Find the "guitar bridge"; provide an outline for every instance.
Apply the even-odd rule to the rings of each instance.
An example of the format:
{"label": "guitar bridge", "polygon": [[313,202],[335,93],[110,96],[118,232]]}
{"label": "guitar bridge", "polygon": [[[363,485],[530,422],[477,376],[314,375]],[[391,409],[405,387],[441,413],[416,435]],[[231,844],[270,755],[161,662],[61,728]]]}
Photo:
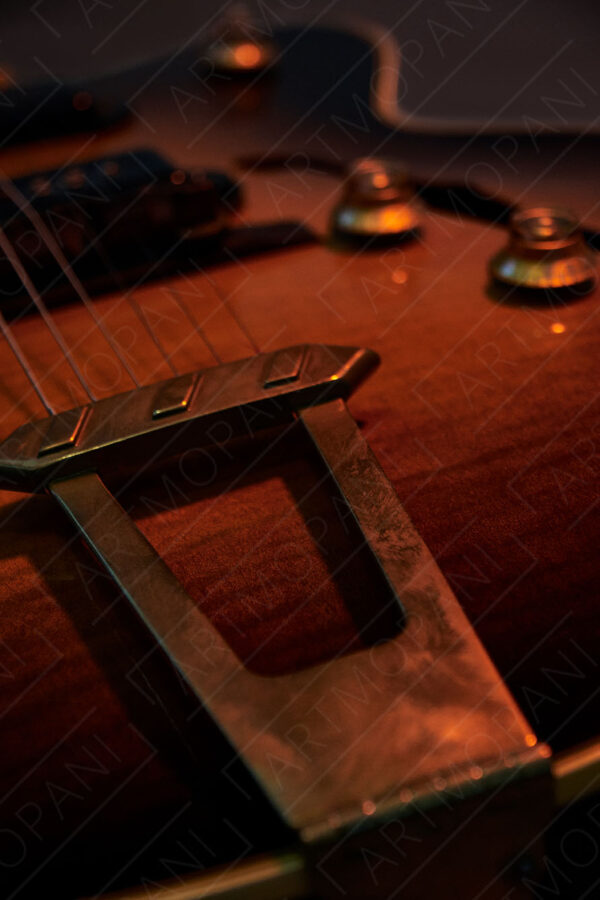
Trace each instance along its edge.
{"label": "guitar bridge", "polygon": [[17,490],[32,491],[43,490],[53,481],[89,470],[113,472],[138,467],[140,459],[157,461],[176,454],[193,443],[212,443],[217,430],[231,437],[253,434],[258,428],[286,423],[301,408],[332,399],[347,397],[378,362],[377,354],[365,349],[317,345],[300,345],[181,376],[114,396],[21,426],[0,445],[0,479],[4,478]]}

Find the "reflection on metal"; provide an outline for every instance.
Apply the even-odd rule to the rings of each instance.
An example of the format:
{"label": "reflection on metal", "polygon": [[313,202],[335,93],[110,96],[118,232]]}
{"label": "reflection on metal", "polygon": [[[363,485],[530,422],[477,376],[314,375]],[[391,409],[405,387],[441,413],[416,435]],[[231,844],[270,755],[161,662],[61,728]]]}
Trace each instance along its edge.
{"label": "reflection on metal", "polygon": [[560,291],[567,290],[581,296],[593,289],[597,280],[597,272],[592,253],[586,245],[578,228],[577,220],[569,213],[559,209],[541,207],[524,210],[511,216],[510,235],[508,245],[490,261],[490,275],[497,281],[511,286],[542,291]]}
{"label": "reflection on metal", "polygon": [[357,348],[320,345],[299,345],[183,376],[104,399],[84,407],[21,426],[0,445],[0,479],[6,478],[14,490],[42,490],[52,480],[92,469],[112,472],[126,468],[136,469],[140,459],[163,459],[199,442],[210,443],[216,426],[230,436],[249,434],[248,420],[254,429],[290,422],[299,406],[322,402],[335,397],[346,397],[377,364],[378,358],[374,352]]}
{"label": "reflection on metal", "polygon": [[[274,677],[258,676],[244,666],[94,472],[51,483],[50,490],[170,659],[229,738],[287,823],[309,844],[423,805],[443,804],[445,794],[469,797],[548,770],[547,751],[529,740],[530,729],[506,689],[342,401],[336,400],[301,410],[300,417],[334,479],[349,513],[377,564],[388,591],[374,585],[374,617],[386,608],[381,598],[388,594],[405,624],[397,636],[368,649],[301,671]],[[308,760],[302,737],[310,734],[312,752]]]}
{"label": "reflection on metal", "polygon": [[[383,879],[378,895],[370,889],[363,855],[344,851],[363,839],[380,851],[388,820],[436,818],[439,825],[416,843],[429,853],[427,840],[453,841],[459,819],[472,829],[463,845],[472,848],[480,833],[485,835],[484,868],[468,867],[470,884],[480,888],[542,828],[548,811],[549,748],[539,744],[482,647],[428,549],[413,525],[343,401],[378,362],[372,350],[307,344],[204,371],[185,409],[157,419],[151,417],[160,396],[181,396],[185,383],[151,386],[94,404],[72,448],[37,457],[48,425],[23,427],[1,446],[0,474],[11,475],[13,488],[48,489],[87,542],[172,663],[219,725],[297,838],[320,894],[323,859],[351,897],[388,896],[392,885]],[[373,621],[392,613],[398,626],[393,636],[365,649],[292,673],[267,678],[248,669],[201,611],[101,480],[120,466],[172,455],[177,450],[210,443],[248,431],[249,412],[253,430],[289,422],[303,427],[323,461],[335,499],[377,569],[367,606]],[[290,892],[303,887],[303,866],[292,865]],[[488,830],[470,827],[480,807]],[[281,874],[276,866],[272,880],[276,884]]]}
{"label": "reflection on metal", "polygon": [[[78,451],[62,461],[72,464],[68,479],[51,481],[48,488],[72,520],[174,664],[232,742],[287,823],[297,831],[300,840],[311,844],[416,808],[444,805],[444,795],[470,797],[549,769],[546,748],[539,746],[475,635],[430,553],[414,528],[342,399],[374,364],[376,357],[366,349],[304,347],[299,377],[278,387],[264,388],[265,373],[280,370],[275,354],[207,371],[189,410],[164,420],[164,428],[187,417],[190,423],[201,421],[203,411],[219,409],[219,423],[231,408],[258,407],[260,394],[272,394],[270,409],[296,414],[321,457],[365,548],[371,553],[379,572],[379,584],[373,584],[371,611],[374,618],[392,610],[402,629],[383,643],[306,670],[265,678],[248,670],[200,610],[94,472],[88,472],[100,441],[91,439],[92,419],[81,440],[78,475],[72,466]],[[147,412],[143,429],[136,419],[134,430],[147,459],[146,441],[154,395],[152,389],[140,407]],[[109,429],[121,455],[131,454],[136,441],[127,430],[116,436],[118,416]],[[282,372],[298,354],[288,350],[283,353]],[[301,735],[309,734],[313,751],[308,759]],[[221,395],[218,403],[213,391],[218,383]]]}
{"label": "reflection on metal", "polygon": [[207,59],[215,71],[232,76],[256,74],[270,66],[276,61],[277,54],[275,46],[254,22],[244,6],[237,5],[230,8],[217,24],[214,38],[207,48]]}
{"label": "reflection on metal", "polygon": [[277,900],[298,900],[310,897],[310,880],[305,860],[299,852],[260,857],[221,868],[216,867],[205,873],[179,879],[173,883],[165,882],[155,888],[148,883],[143,887],[110,894],[110,900],[210,900]]}
{"label": "reflection on metal", "polygon": [[198,385],[200,375],[193,373],[171,379],[159,393],[156,398],[155,405],[152,412],[152,417],[156,419],[184,412],[188,409],[195,390]]}
{"label": "reflection on metal", "polygon": [[296,381],[299,377],[303,362],[305,349],[301,347],[294,347],[276,353],[268,362],[264,377],[264,389]]}
{"label": "reflection on metal", "polygon": [[[255,900],[301,900],[313,895],[310,889],[310,876],[305,859],[299,851],[258,857],[240,862],[225,868],[215,868],[206,873],[191,876],[172,883],[163,883],[155,890],[148,886],[109,895],[111,900]],[[600,789],[600,741],[592,741],[555,757],[552,764],[556,803],[560,806],[566,806]],[[367,800],[365,813],[374,812]]]}
{"label": "reflection on metal", "polygon": [[349,171],[340,202],[333,211],[331,219],[331,228],[334,235],[343,238],[364,241],[400,241],[416,234],[419,229],[421,208],[407,179],[406,172],[397,163],[367,158],[356,161]]}
{"label": "reflection on metal", "polygon": [[553,761],[552,770],[555,782],[555,792],[556,802],[561,806],[569,804],[588,794],[600,791],[600,738],[558,755]]}
{"label": "reflection on metal", "polygon": [[44,440],[38,452],[38,456],[57,453],[71,449],[75,446],[89,412],[90,407],[83,407],[60,413],[50,418]]}

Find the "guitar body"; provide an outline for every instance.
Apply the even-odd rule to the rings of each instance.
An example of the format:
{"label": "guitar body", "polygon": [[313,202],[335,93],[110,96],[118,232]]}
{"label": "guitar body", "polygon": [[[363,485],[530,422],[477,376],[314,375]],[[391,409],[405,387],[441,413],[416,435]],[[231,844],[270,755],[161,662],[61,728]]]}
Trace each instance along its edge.
{"label": "guitar body", "polygon": [[[325,238],[340,179],[311,168],[312,156],[345,161],[365,153],[401,158],[417,176],[471,181],[523,204],[565,205],[587,221],[598,220],[597,137],[542,135],[478,137],[409,136],[390,132],[369,113],[370,56],[338,87],[338,80],[364,45],[358,38],[319,31],[302,36],[287,31],[281,71],[257,85],[196,76],[193,55],[122,77],[121,92],[131,100],[132,118],[110,132],[72,137],[1,151],[0,166],[11,177],[144,147],[155,149],[181,167],[235,168],[236,159],[270,151],[291,161],[275,169],[251,168],[240,176],[245,197],[241,222],[297,218],[326,239],[308,245],[180,272],[129,288],[179,374],[298,343],[351,345],[377,350],[382,364],[349,402],[351,411],[496,666],[541,741],[560,752],[596,736],[598,719],[598,565],[600,437],[598,290],[579,299],[536,305],[514,294],[503,301],[489,283],[487,263],[506,241],[504,230],[460,215],[426,211],[420,239],[397,246],[349,252]],[[140,883],[150,889],[164,880],[288,844],[290,836],[207,714],[202,711],[49,495],[0,494],[3,623],[0,653],[2,736],[0,873],[10,897],[89,895]],[[137,473],[119,499],[226,641],[253,672],[273,676],[308,667],[385,638],[388,626],[361,635],[361,624],[376,601],[369,560],[351,552],[352,539],[327,488],[318,484],[318,463],[303,438],[294,433],[202,449]],[[86,379],[100,398],[130,389],[133,385],[87,310],[76,300],[52,312]],[[150,384],[173,374],[122,291],[93,300],[141,383]],[[85,402],[81,388],[38,315],[26,315],[13,328],[58,409]],[[2,345],[2,437],[44,413],[7,345]],[[582,876],[583,856],[574,863],[567,852],[562,868],[572,883]]]}

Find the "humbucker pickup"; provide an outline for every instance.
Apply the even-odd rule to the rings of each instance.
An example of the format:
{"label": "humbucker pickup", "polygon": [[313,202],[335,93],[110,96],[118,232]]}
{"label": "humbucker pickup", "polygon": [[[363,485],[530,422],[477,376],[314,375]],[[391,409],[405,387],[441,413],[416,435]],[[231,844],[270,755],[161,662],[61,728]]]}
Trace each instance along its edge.
{"label": "humbucker pickup", "polygon": [[[39,216],[76,275],[89,291],[118,287],[122,279],[126,282],[167,254],[183,239],[197,239],[209,246],[215,243],[225,224],[225,207],[234,210],[239,202],[239,188],[225,173],[208,171],[186,172],[152,151],[136,150],[34,174],[0,185],[0,224],[45,301],[61,300],[69,291],[69,281],[51,248],[41,237],[35,216]],[[2,312],[23,308],[25,288],[8,260],[0,257],[0,269],[3,285]]]}
{"label": "humbucker pickup", "polygon": [[[20,178],[11,183],[0,178],[0,226],[44,304],[50,305],[80,298],[73,285],[72,274],[89,294],[120,289],[179,271],[315,241],[312,231],[298,221],[278,221],[241,226],[232,224],[232,218],[242,202],[239,184],[224,172],[213,170],[185,171],[150,150],[135,150]],[[36,305],[13,260],[0,253],[0,277],[2,281],[1,313],[10,317]]]}

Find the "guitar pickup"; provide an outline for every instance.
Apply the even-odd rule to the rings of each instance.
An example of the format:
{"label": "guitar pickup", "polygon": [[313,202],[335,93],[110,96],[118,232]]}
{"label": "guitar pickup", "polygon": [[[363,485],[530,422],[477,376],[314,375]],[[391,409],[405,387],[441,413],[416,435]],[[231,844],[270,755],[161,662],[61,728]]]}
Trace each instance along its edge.
{"label": "guitar pickup", "polygon": [[[190,172],[178,169],[160,155],[146,150],[138,150],[37,173],[17,179],[0,191],[0,224],[20,257],[36,288],[50,304],[73,298],[73,288],[49,244],[39,230],[39,218],[85,288],[91,293],[118,288],[133,278],[138,281],[143,273],[154,268],[157,260],[174,256],[169,251],[184,239],[194,239],[209,252],[219,245],[227,213],[236,209],[241,199],[238,185],[223,172],[203,170]],[[0,260],[0,272],[5,288],[0,306],[5,315],[21,312],[28,303],[25,287],[7,259]]]}
{"label": "guitar pickup", "polygon": [[95,94],[84,85],[63,84],[53,81],[37,83],[25,86],[21,84],[6,87],[2,92],[0,123],[0,138],[3,146],[16,144],[89,131],[97,132],[112,126],[125,118],[127,111],[123,104]]}
{"label": "guitar pickup", "polygon": [[[35,287],[49,305],[80,299],[55,253],[58,249],[87,293],[96,294],[192,268],[300,245],[317,240],[313,232],[300,222],[283,220],[231,228],[228,217],[242,204],[239,185],[224,172],[214,170],[184,171],[152,151],[137,150],[20,178],[0,189],[0,223]],[[8,318],[35,307],[17,271],[8,259],[0,256],[0,276],[3,286],[0,310]],[[45,226],[49,240],[41,233],[39,225]]]}

